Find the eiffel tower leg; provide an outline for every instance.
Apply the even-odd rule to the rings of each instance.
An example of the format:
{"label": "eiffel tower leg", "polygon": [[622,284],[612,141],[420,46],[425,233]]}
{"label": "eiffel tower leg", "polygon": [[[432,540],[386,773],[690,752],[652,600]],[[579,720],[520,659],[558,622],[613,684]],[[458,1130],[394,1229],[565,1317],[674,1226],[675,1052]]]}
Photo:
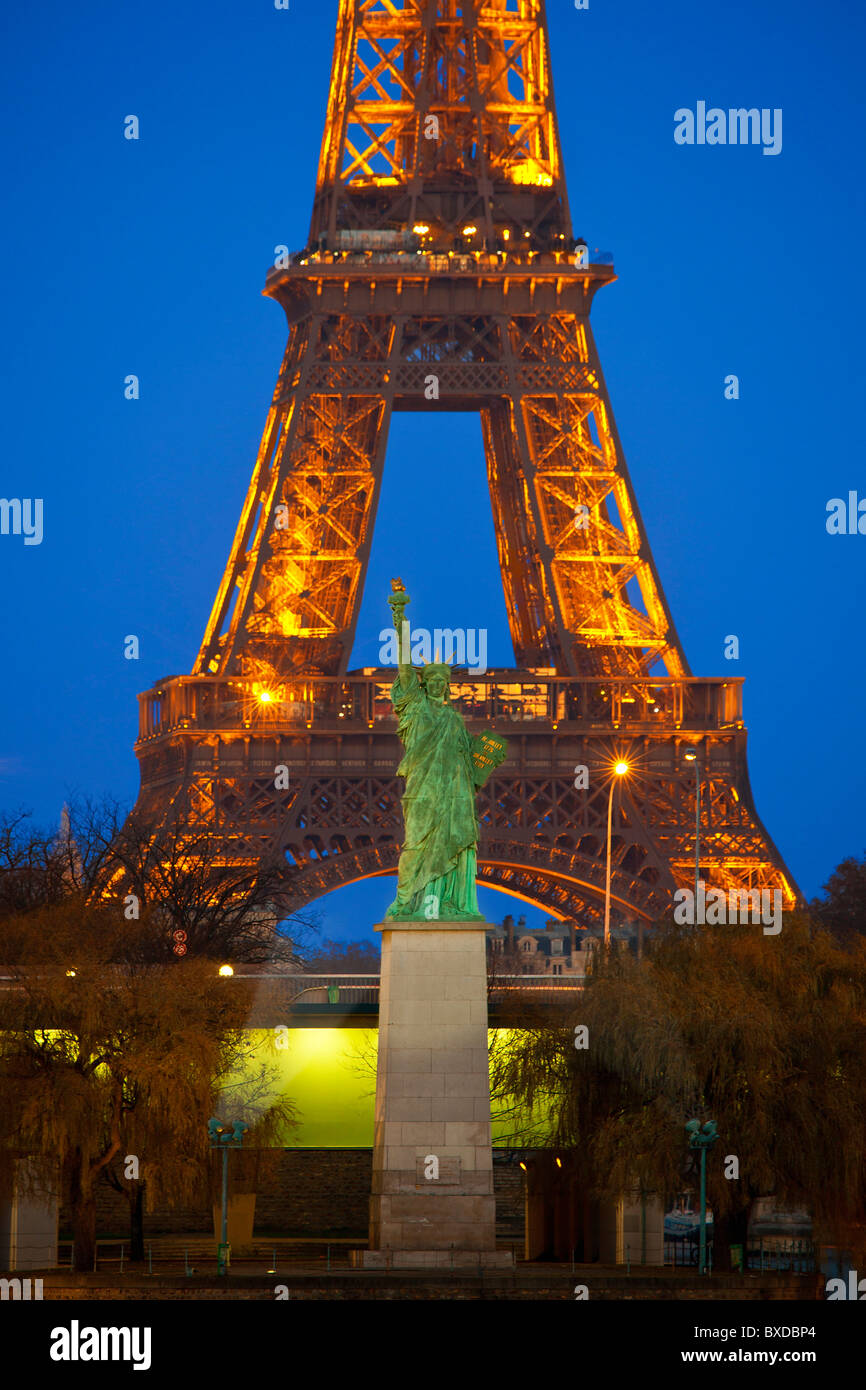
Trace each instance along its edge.
{"label": "eiffel tower leg", "polygon": [[239,675],[272,687],[293,671],[344,673],[348,666],[372,538],[394,392],[395,367],[401,345],[398,323],[321,313],[292,325],[286,353],[232,550],[195,669],[200,674]]}
{"label": "eiffel tower leg", "polygon": [[564,305],[557,313],[499,319],[507,393],[502,402],[484,402],[482,409],[489,478],[508,608],[518,663],[547,664],[574,675],[647,675],[663,661],[672,676],[688,672],[656,572],[616,428],[585,306],[575,313]]}

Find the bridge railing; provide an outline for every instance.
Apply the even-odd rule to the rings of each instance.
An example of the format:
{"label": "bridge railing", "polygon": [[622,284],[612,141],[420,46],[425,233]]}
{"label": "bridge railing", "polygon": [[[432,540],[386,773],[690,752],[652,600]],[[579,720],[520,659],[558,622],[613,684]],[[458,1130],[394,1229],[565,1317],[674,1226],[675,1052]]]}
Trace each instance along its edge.
{"label": "bridge railing", "polygon": [[[557,729],[563,723],[578,730],[663,729],[707,730],[742,727],[742,678],[663,678],[629,679],[579,678],[490,671],[482,675],[457,670],[452,675],[451,700],[465,717],[508,730],[509,726],[544,725]],[[330,727],[396,727],[389,693],[396,672],[381,670],[341,677],[315,676],[272,682],[197,676],[172,677],[140,696],[140,739],[145,740],[179,729]]]}
{"label": "bridge railing", "polygon": [[[290,1012],[303,1012],[312,1006],[319,1008],[326,1005],[343,1012],[379,1004],[380,977],[378,973],[359,974],[329,973],[269,974],[266,969],[257,969],[252,977],[266,988],[276,986],[281,1000]],[[584,975],[496,974],[490,977],[489,988],[492,1004],[501,1003],[508,997],[531,997],[540,1001],[554,993],[565,1000],[583,990]],[[237,977],[244,978],[244,968],[240,966],[236,971]]]}

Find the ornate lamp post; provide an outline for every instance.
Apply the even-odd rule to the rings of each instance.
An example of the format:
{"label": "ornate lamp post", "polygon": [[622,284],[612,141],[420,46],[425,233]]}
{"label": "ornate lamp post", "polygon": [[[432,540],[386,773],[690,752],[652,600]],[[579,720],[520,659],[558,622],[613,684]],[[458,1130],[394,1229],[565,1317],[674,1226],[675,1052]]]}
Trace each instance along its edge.
{"label": "ornate lamp post", "polygon": [[623,761],[618,761],[614,768],[615,777],[611,780],[607,816],[607,838],[606,863],[604,930],[604,946],[610,946],[610,899],[612,806],[614,790],[618,780],[628,772],[628,764]]}
{"label": "ornate lamp post", "polygon": [[700,871],[699,867],[700,853],[700,823],[701,801],[701,770],[702,766],[699,754],[692,749],[684,753],[685,761],[695,763],[696,785],[695,853],[695,877],[694,902],[695,922],[697,918],[697,907],[699,891]]}
{"label": "ornate lamp post", "polygon": [[229,1258],[229,1249],[227,1241],[228,1154],[230,1148],[240,1148],[245,1134],[249,1127],[244,1122],[237,1122],[233,1125],[225,1124],[213,1116],[208,1122],[208,1131],[211,1148],[222,1151],[222,1195],[221,1218],[221,1238],[218,1249],[218,1275],[227,1273]]}
{"label": "ornate lamp post", "polygon": [[699,1274],[706,1274],[706,1163],[707,1153],[719,1138],[715,1121],[708,1121],[701,1127],[700,1122],[695,1119],[686,1123],[685,1128],[689,1136],[689,1148],[700,1152],[700,1216],[699,1239]]}

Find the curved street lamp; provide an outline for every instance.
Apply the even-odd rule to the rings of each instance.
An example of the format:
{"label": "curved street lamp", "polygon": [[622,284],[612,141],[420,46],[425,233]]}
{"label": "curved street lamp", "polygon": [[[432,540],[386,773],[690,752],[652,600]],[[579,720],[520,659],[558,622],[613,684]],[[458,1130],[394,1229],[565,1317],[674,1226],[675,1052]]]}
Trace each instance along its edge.
{"label": "curved street lamp", "polygon": [[620,760],[614,766],[615,777],[611,780],[607,816],[607,840],[605,894],[604,941],[605,947],[610,945],[610,898],[612,806],[613,794],[619,778],[627,774],[629,768],[627,763]]}
{"label": "curved street lamp", "polygon": [[241,1148],[245,1134],[249,1127],[244,1123],[239,1121],[232,1124],[223,1123],[217,1117],[211,1117],[208,1122],[208,1132],[211,1148],[222,1151],[222,1193],[221,1216],[221,1239],[218,1250],[218,1274],[226,1274],[228,1269],[229,1251],[227,1240],[227,1199],[228,1177],[228,1154],[230,1148]]}
{"label": "curved street lamp", "polygon": [[695,764],[696,784],[695,852],[695,890],[694,905],[695,921],[697,921],[697,906],[699,894],[700,876],[700,824],[701,802],[701,759],[698,753],[693,748],[684,753],[684,760]]}
{"label": "curved street lamp", "polygon": [[715,1121],[710,1120],[701,1125],[699,1120],[693,1119],[686,1123],[685,1129],[689,1137],[689,1148],[700,1153],[700,1215],[699,1238],[699,1275],[704,1275],[706,1271],[706,1168],[707,1154],[719,1137]]}

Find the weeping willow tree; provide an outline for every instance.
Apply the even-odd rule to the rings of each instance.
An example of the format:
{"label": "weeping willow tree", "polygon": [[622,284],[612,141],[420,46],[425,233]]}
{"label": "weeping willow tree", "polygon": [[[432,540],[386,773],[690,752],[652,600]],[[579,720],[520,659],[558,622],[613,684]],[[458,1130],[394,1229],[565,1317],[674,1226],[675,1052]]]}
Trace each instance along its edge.
{"label": "weeping willow tree", "polygon": [[621,949],[597,951],[578,1007],[498,1037],[493,1048],[493,1093],[514,1108],[515,1133],[537,1127],[539,1114],[548,1115],[553,1143],[577,1152],[589,1192],[610,1199],[628,1189],[670,1195],[683,1188],[688,1155],[684,1125],[691,1118],[716,1121],[720,1137],[708,1160],[708,1199],[714,1213],[718,1267],[731,1243],[743,1243],[754,1200],[771,1195],[784,1205],[810,1208],[817,1237],[856,1249],[866,1209],[866,946],[861,939],[848,951],[806,919],[791,916],[778,937],[765,937],[758,926],[661,927],[640,960]]}
{"label": "weeping willow tree", "polygon": [[823,887],[822,894],[810,903],[810,913],[817,922],[844,944],[848,944],[857,937],[866,938],[866,853],[858,857],[848,857],[837,866]]}
{"label": "weeping willow tree", "polygon": [[72,1215],[75,1269],[93,1270],[96,1234],[96,1184],[112,1165],[120,1165],[139,1255],[142,1184],[153,1198],[175,1208],[200,1201],[208,1194],[210,1157],[207,1122],[211,1114],[243,1119],[251,1126],[247,1144],[267,1146],[296,1121],[292,1103],[272,1091],[266,1058],[250,1057],[246,1024],[253,1000],[244,980],[220,978],[213,960],[191,957],[161,963],[157,946],[165,925],[144,914],[140,920],[127,920],[117,903],[89,902],[77,894],[4,919],[0,951],[5,977],[0,994],[0,1164],[31,1156],[30,1170],[58,1171]]}

